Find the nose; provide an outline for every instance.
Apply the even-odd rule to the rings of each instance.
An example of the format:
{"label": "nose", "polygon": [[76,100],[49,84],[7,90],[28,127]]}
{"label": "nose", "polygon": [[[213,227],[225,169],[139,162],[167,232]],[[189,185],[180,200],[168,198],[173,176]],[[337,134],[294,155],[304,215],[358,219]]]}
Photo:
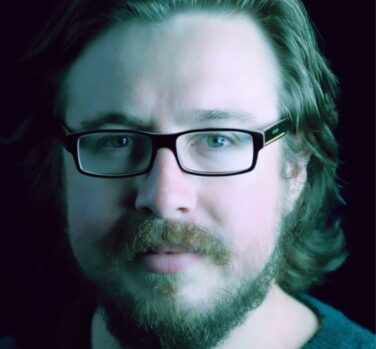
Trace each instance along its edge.
{"label": "nose", "polygon": [[155,158],[153,166],[150,172],[143,176],[138,177],[136,203],[135,201],[136,209],[149,215],[153,215],[160,218],[171,220],[182,219],[192,213],[196,206],[197,197],[194,185],[194,176],[182,172],[171,150],[167,149],[159,149]]}

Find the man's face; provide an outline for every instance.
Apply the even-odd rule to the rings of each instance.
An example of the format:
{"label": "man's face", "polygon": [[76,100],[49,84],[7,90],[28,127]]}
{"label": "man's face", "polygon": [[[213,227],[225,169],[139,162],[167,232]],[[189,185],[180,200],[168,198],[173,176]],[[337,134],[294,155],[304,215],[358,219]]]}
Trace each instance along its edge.
{"label": "man's face", "polygon": [[[242,315],[262,301],[276,272],[275,263],[283,204],[284,182],[280,175],[281,142],[275,142],[261,150],[256,168],[250,173],[226,177],[203,177],[187,174],[181,171],[171,150],[163,148],[158,151],[151,172],[139,176],[120,179],[92,178],[79,173],[71,156],[65,152],[64,161],[69,239],[74,256],[86,276],[111,304],[146,326],[155,320],[155,327],[172,322],[198,323],[232,304],[243,304]],[[91,129],[135,129],[164,134],[209,127],[252,129],[261,129],[279,119],[278,97],[280,86],[279,68],[270,46],[255,24],[248,18],[193,13],[177,15],[160,23],[131,22],[111,28],[91,43],[68,72],[66,83],[66,124],[75,131]],[[121,257],[137,234],[144,234],[143,244],[158,227],[164,227],[169,233],[160,237],[160,246],[129,260]],[[216,259],[211,253],[194,253],[186,242],[193,236],[216,249],[222,248],[223,258]],[[114,113],[124,116],[124,120],[102,117]],[[230,112],[242,117],[225,117],[219,111]],[[171,236],[175,234],[181,236],[178,244]],[[205,111],[213,111],[210,117],[202,117]],[[247,294],[246,301],[238,299]],[[104,123],[92,122],[100,118]]]}

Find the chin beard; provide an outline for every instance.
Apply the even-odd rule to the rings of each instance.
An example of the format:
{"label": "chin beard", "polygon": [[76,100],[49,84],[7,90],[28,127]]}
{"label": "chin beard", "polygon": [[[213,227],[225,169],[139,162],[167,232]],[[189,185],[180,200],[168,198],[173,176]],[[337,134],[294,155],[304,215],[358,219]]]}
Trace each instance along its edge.
{"label": "chin beard", "polygon": [[161,348],[166,349],[206,349],[213,348],[226,338],[234,328],[243,323],[248,313],[259,306],[267,296],[273,282],[277,277],[282,265],[279,251],[277,247],[273,254],[264,268],[255,278],[242,280],[237,288],[222,290],[219,297],[211,299],[211,303],[206,306],[197,306],[185,304],[177,298],[176,291],[178,280],[174,275],[156,277],[155,283],[158,287],[156,293],[159,300],[136,300],[123,292],[111,293],[109,285],[97,289],[99,305],[102,309],[109,332],[126,348],[139,349]]}
{"label": "chin beard", "polygon": [[[232,282],[224,283],[209,294],[205,303],[190,303],[181,295],[182,280],[180,275],[170,274],[158,274],[148,273],[141,277],[138,273],[137,278],[145,278],[141,284],[148,285],[148,296],[142,296],[130,288],[130,284],[123,279],[124,267],[134,256],[163,241],[197,251],[206,256],[219,268],[228,268],[232,263],[233,252],[230,245],[214,237],[206,228],[183,224],[162,224],[154,220],[147,220],[135,225],[133,220],[124,220],[119,223],[105,241],[101,244],[107,264],[95,272],[79,268],[88,283],[90,293],[95,295],[99,309],[103,316],[108,330],[124,348],[139,349],[208,349],[213,348],[226,339],[234,329],[244,322],[249,312],[257,308],[265,299],[274,281],[278,280],[284,269],[284,262],[278,241],[269,259],[256,276],[248,270],[238,271],[238,277],[232,277]],[[131,227],[129,222],[133,222]]]}

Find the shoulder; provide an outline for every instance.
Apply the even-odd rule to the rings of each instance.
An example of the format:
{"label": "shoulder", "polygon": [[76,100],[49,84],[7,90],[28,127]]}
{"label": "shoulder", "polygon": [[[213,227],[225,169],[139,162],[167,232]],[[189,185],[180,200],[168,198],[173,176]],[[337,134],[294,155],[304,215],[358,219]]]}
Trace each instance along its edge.
{"label": "shoulder", "polygon": [[376,348],[376,338],[374,334],[348,319],[344,314],[330,306],[310,296],[303,296],[300,300],[314,311],[320,319],[320,329],[316,334],[304,347],[304,349],[314,349],[318,348],[323,349],[332,349],[336,348],[347,349],[371,349]]}
{"label": "shoulder", "polygon": [[0,340],[0,349],[17,349],[19,348],[14,340],[10,337],[1,337]]}

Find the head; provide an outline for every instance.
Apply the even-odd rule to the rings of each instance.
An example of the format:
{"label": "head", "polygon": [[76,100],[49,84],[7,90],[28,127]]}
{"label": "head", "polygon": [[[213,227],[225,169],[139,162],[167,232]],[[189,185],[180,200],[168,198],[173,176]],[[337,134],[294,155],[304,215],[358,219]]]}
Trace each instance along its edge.
{"label": "head", "polygon": [[[329,219],[331,208],[339,198],[335,178],[337,146],[333,133],[337,118],[334,105],[336,82],[316,44],[306,13],[298,1],[167,1],[76,1],[58,15],[58,25],[32,53],[29,59],[42,78],[44,100],[39,103],[26,133],[33,134],[39,125],[62,125],[70,132],[110,129],[125,129],[162,134],[172,134],[204,128],[225,128],[249,130],[262,130],[283,119],[289,122],[288,135],[262,148],[253,171],[231,176],[202,176],[182,171],[172,150],[162,146],[157,152],[147,173],[125,178],[107,178],[89,177],[79,172],[70,153],[65,150],[48,127],[42,127],[44,139],[35,145],[36,159],[44,164],[39,179],[48,178],[57,195],[54,199],[64,218],[63,230],[78,269],[91,284],[106,315],[110,329],[122,341],[156,338],[171,347],[184,347],[188,342],[195,348],[215,345],[251,311],[262,303],[272,285],[276,284],[291,294],[300,293],[319,281],[325,273],[335,269],[342,261],[343,238],[340,228]],[[126,327],[138,335],[121,338]],[[225,154],[215,160],[221,163]]]}

